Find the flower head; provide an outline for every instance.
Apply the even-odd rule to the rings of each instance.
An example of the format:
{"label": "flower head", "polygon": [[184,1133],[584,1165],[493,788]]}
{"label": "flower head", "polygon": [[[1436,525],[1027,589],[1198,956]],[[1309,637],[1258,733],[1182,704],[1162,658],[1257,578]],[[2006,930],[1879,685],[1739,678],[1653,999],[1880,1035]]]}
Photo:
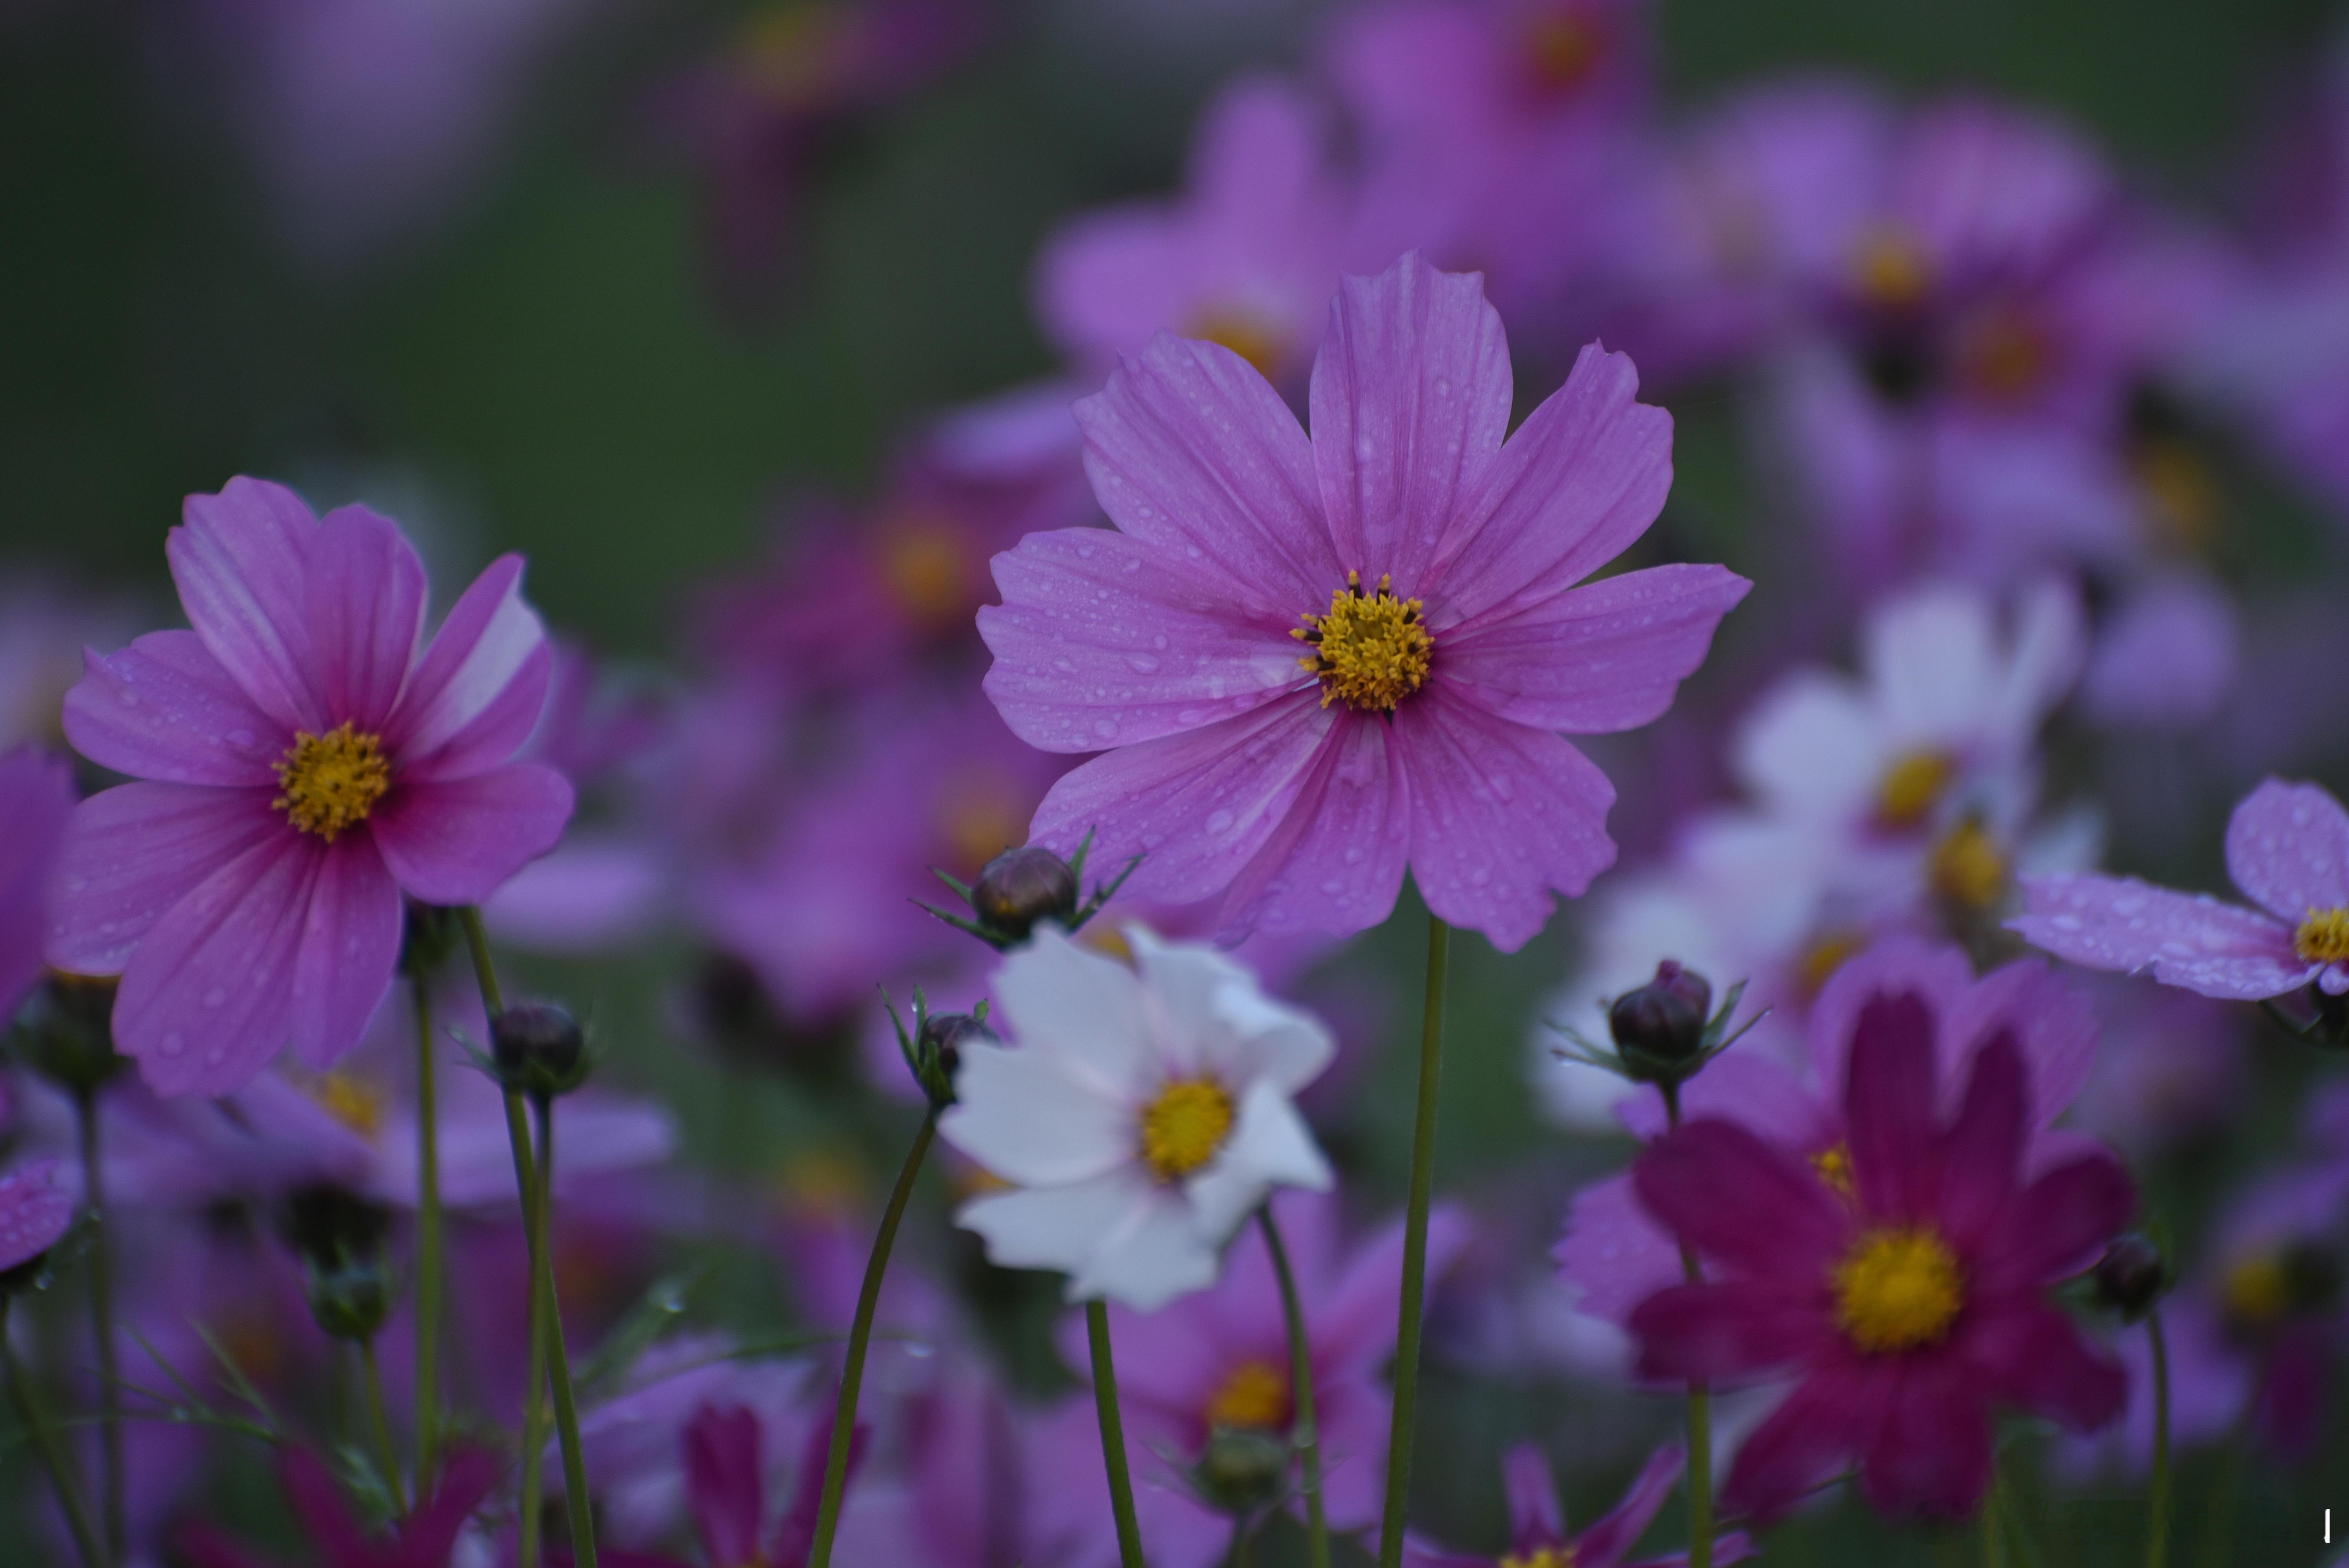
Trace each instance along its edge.
{"label": "flower head", "polygon": [[984,1195],[964,1205],[957,1222],[982,1235],[996,1264],[1066,1271],[1070,1299],[1106,1296],[1147,1312],[1215,1280],[1223,1243],[1276,1184],[1327,1188],[1331,1174],[1289,1098],[1321,1071],[1335,1048],[1329,1033],[1309,1016],[1267,998],[1247,971],[1204,946],[1162,943],[1138,925],[1125,932],[1134,968],[1081,947],[1049,925],[1005,961],[995,980],[996,1024],[1014,1044],[971,1043],[962,1053],[957,1105],[940,1117],[941,1136],[1018,1191]]}
{"label": "flower head", "polygon": [[1095,490],[1118,529],[1033,534],[995,562],[1003,605],[980,612],[979,629],[997,657],[986,687],[1013,729],[1032,745],[1061,753],[1113,748],[1060,780],[1037,812],[1031,837],[1065,854],[1092,830],[1102,865],[1145,855],[1131,891],[1180,903],[1221,895],[1226,937],[1252,930],[1352,933],[1386,918],[1408,863],[1433,912],[1514,950],[1542,927],[1557,892],[1578,896],[1615,854],[1603,828],[1613,789],[1562,736],[1644,726],[1663,711],[1748,583],[1718,566],[1666,565],[1574,586],[1645,531],[1670,485],[1668,417],[1636,402],[1630,365],[1595,346],[1505,445],[1512,386],[1502,328],[1475,276],[1441,273],[1413,254],[1378,276],[1343,282],[1312,380],[1310,439],[1268,383],[1228,348],[1162,335],[1078,408]]}
{"label": "flower head", "polygon": [[2025,879],[2025,913],[2008,925],[2037,946],[2090,968],[2134,973],[2150,971],[2156,979],[2210,996],[2250,1000],[2277,996],[2313,984],[2334,997],[2349,992],[2349,812],[2322,787],[2269,779],[2236,806],[2227,832],[2226,853],[2231,878],[2261,908],[2251,911],[2202,895],[2182,893],[2128,878],[2081,873]]}
{"label": "flower head", "polygon": [[[1498,1559],[1437,1550],[1413,1538],[1406,1542],[1402,1561],[1410,1568],[1682,1568],[1687,1560],[1685,1553],[1626,1564],[1626,1558],[1670,1495],[1686,1462],[1683,1449],[1669,1444],[1650,1457],[1616,1508],[1576,1535],[1569,1535],[1547,1456],[1532,1443],[1513,1448],[1503,1461],[1511,1541]],[[1717,1537],[1712,1561],[1724,1564],[1744,1561],[1757,1554],[1742,1532]]]}
{"label": "flower head", "polygon": [[392,978],[403,930],[403,893],[428,904],[477,904],[558,839],[572,810],[572,787],[550,768],[510,761],[539,722],[550,662],[541,622],[520,597],[521,558],[502,557],[468,588],[428,644],[424,566],[394,523],[360,507],[340,508],[321,523],[289,490],[240,477],[215,496],[191,496],[166,549],[191,630],[150,633],[112,655],[88,655],[86,676],[66,697],[66,733],[85,757],[140,780],[99,793],[76,809],[60,854],[47,956],[65,970],[123,975],[112,1021],[117,1043],[160,1092],[217,1095],[237,1088],[288,1044],[320,1068],[357,1044]]}
{"label": "flower head", "polygon": [[1833,1171],[1732,1121],[1702,1118],[1670,1133],[1640,1160],[1633,1175],[1640,1203],[1704,1261],[1705,1280],[1664,1287],[1631,1313],[1641,1377],[1725,1384],[1794,1375],[1797,1386],[1742,1448],[1722,1494],[1725,1508],[1769,1518],[1855,1459],[1867,1496],[1886,1511],[1961,1516],[1972,1509],[1990,1480],[1992,1406],[2014,1405],[2079,1429],[2095,1429],[2120,1413],[2127,1389],[2122,1371],[2087,1346],[2045,1295],[2049,1286],[2092,1264],[2134,1208],[2131,1186],[2115,1160],[2097,1150],[2031,1175],[2032,1084],[2013,1029],[2002,1029],[1976,1052],[1961,1099],[1945,1112],[1937,1084],[1935,1012],[1923,994],[1884,990],[1868,999],[1854,1024],[1844,1107],[1848,1140]]}
{"label": "flower head", "polygon": [[[448,1568],[460,1532],[497,1483],[504,1466],[496,1455],[482,1448],[460,1448],[448,1456],[431,1492],[381,1537],[368,1532],[324,1461],[306,1448],[289,1448],[280,1466],[281,1483],[322,1568]],[[181,1531],[176,1542],[181,1554],[200,1568],[271,1568],[266,1560],[245,1551],[209,1527],[195,1524]]]}

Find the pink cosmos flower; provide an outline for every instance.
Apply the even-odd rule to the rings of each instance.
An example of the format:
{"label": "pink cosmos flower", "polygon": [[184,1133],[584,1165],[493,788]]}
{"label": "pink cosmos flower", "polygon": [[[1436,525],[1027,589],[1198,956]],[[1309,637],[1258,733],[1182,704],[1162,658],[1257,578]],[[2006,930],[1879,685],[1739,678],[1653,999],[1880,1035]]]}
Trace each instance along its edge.
{"label": "pink cosmos flower", "polygon": [[2131,1215],[2135,1195],[2117,1162],[2097,1151],[2024,1180],[2032,1106],[2030,1078],[2013,1032],[2002,1032],[1978,1052],[1961,1101],[1945,1112],[1937,1091],[1934,1011],[1916,994],[1878,994],[1858,1013],[1844,1105],[1850,1137],[1839,1191],[1811,1161],[1730,1121],[1702,1118],[1682,1126],[1641,1157],[1634,1174],[1641,1203],[1703,1259],[1707,1278],[1660,1290],[1631,1315],[1641,1377],[1732,1385],[1793,1374],[1799,1383],[1741,1448],[1721,1496],[1725,1510],[1770,1519],[1856,1460],[1867,1498],[1884,1511],[1961,1517],[1974,1508],[1991,1479],[1991,1407],[2014,1405],[2079,1429],[2094,1429],[2119,1414],[2127,1391],[2121,1368],[2087,1346],[2045,1291],[2088,1264]]}
{"label": "pink cosmos flower", "polygon": [[[306,1448],[289,1448],[280,1466],[281,1481],[321,1568],[447,1568],[460,1532],[494,1487],[504,1466],[496,1455],[482,1448],[460,1448],[450,1455],[432,1491],[383,1537],[369,1532],[341,1491],[326,1464]],[[195,1524],[180,1532],[178,1553],[197,1568],[274,1568],[269,1560],[238,1546],[212,1528]]]}
{"label": "pink cosmos flower", "polygon": [[[1511,1449],[1503,1462],[1510,1526],[1510,1544],[1499,1558],[1443,1551],[1413,1537],[1406,1540],[1402,1560],[1408,1568],[1681,1568],[1689,1559],[1685,1551],[1627,1564],[1624,1561],[1672,1491],[1685,1464],[1685,1450],[1674,1444],[1659,1449],[1644,1466],[1618,1506],[1581,1532],[1569,1538],[1547,1459],[1537,1445],[1524,1444]],[[1743,1533],[1735,1532],[1716,1539],[1713,1562],[1724,1564],[1745,1561],[1758,1554]]]}
{"label": "pink cosmos flower", "polygon": [[2157,980],[2213,997],[2245,1000],[2269,999],[2313,984],[2330,996],[2349,993],[2349,812],[2321,787],[2267,779],[2238,805],[2230,819],[2225,844],[2229,870],[2236,884],[2261,907],[2251,911],[2204,895],[2178,892],[2130,878],[2083,873],[2024,879],[2025,913],[2007,924],[2035,945],[2092,969],[2152,974]]}
{"label": "pink cosmos flower", "polygon": [[1505,445],[1512,386],[1503,330],[1475,276],[1438,273],[1414,253],[1376,277],[1344,281],[1312,378],[1310,439],[1272,387],[1230,349],[1162,335],[1077,409],[1094,490],[1118,529],[1033,534],[994,562],[1004,604],[980,612],[979,631],[997,657],[985,686],[1019,737],[1052,752],[1113,748],[1056,783],[1036,815],[1030,836],[1066,854],[1092,830],[1098,864],[1146,854],[1131,891],[1174,903],[1223,895],[1223,933],[1361,930],[1387,917],[1408,861],[1433,913],[1515,951],[1542,927],[1557,892],[1578,896],[1615,855],[1603,826],[1613,788],[1560,733],[1624,730],[1654,720],[1703,656],[1716,624],[1750,585],[1720,566],[1669,565],[1573,586],[1630,544],[1653,521],[1671,482],[1669,416],[1637,403],[1630,364],[1595,346]]}
{"label": "pink cosmos flower", "polygon": [[0,819],[9,825],[5,840],[0,841],[0,1019],[12,1015],[42,974],[42,952],[52,869],[76,799],[71,769],[63,760],[33,747],[21,747],[0,756]]}
{"label": "pink cosmos flower", "polygon": [[140,780],[101,792],[77,808],[61,852],[47,956],[62,969],[123,975],[113,1020],[117,1044],[160,1093],[224,1094],[245,1083],[286,1045],[321,1068],[357,1043],[392,978],[402,936],[403,895],[442,906],[478,903],[558,839],[572,810],[572,787],[550,768],[509,762],[537,724],[549,675],[544,629],[520,596],[521,557],[503,556],[473,582],[427,645],[423,564],[394,523],[358,506],[336,510],[322,524],[290,490],[239,477],[216,496],[191,496],[166,550],[192,630],[150,633],[113,655],[88,655],[86,677],[67,696],[66,732],[85,757]]}
{"label": "pink cosmos flower", "polygon": [[52,1159],[33,1161],[0,1179],[0,1270],[11,1269],[44,1253],[60,1238],[72,1222],[73,1198],[59,1186],[60,1162]]}

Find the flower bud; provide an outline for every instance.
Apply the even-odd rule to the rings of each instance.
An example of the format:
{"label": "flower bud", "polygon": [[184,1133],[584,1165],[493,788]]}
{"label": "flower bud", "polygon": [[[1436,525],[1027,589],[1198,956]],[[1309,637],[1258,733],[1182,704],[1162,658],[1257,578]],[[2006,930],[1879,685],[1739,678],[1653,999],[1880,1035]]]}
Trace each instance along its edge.
{"label": "flower bud", "polygon": [[1010,942],[1024,941],[1040,921],[1050,920],[1066,926],[1073,923],[1079,903],[1079,879],[1066,861],[1041,846],[1029,845],[1007,851],[988,862],[971,889],[970,902],[978,923],[992,934]]}
{"label": "flower bud", "polygon": [[915,1048],[916,1076],[933,1103],[941,1109],[955,1102],[955,1078],[960,1065],[962,1047],[973,1042],[996,1043],[998,1037],[973,1015],[956,1013],[926,1016],[921,1023]]}
{"label": "flower bud", "polygon": [[78,1098],[95,1093],[128,1064],[115,1050],[109,1021],[119,980],[114,976],[93,976],[50,970],[20,1015],[12,1038],[13,1051],[35,1071]]}
{"label": "flower bud", "polygon": [[554,1004],[524,1004],[504,1009],[491,1023],[493,1054],[501,1080],[506,1088],[534,1099],[550,1099],[570,1092],[585,1081],[588,1068],[581,1026],[567,1010]]}
{"label": "flower bud", "polygon": [[1265,1432],[1247,1429],[1220,1429],[1215,1431],[1192,1477],[1202,1498],[1221,1511],[1235,1515],[1247,1514],[1276,1501],[1286,1480],[1291,1453],[1287,1443]]}
{"label": "flower bud", "polygon": [[305,1293],[316,1323],[329,1336],[357,1343],[373,1338],[388,1315],[393,1291],[381,1259],[372,1258],[324,1267],[313,1264],[305,1270]]}
{"label": "flower bud", "polygon": [[281,1216],[281,1230],[304,1264],[305,1295],[317,1325],[331,1336],[357,1341],[373,1336],[388,1315],[393,1293],[381,1251],[391,1222],[388,1209],[339,1187],[317,1186],[299,1191],[287,1200]]}
{"label": "flower bud", "polygon": [[2167,1290],[2171,1281],[2168,1263],[2157,1244],[2144,1234],[2130,1233],[2115,1239],[2092,1273],[2098,1302],[2128,1321],[2140,1319]]}
{"label": "flower bud", "polygon": [[1706,1044],[1712,993],[1708,980],[1669,958],[1660,963],[1652,981],[1617,998],[1609,1009],[1609,1029],[1625,1062],[1648,1080],[1682,1076],[1681,1070],[1696,1063]]}

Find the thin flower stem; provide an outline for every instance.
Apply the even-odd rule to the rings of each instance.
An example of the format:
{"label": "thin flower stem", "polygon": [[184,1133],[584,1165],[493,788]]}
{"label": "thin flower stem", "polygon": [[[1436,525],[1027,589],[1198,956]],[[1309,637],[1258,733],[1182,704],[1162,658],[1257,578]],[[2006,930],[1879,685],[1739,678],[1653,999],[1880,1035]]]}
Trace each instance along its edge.
{"label": "thin flower stem", "polygon": [[1232,1540],[1227,1553],[1228,1568],[1250,1568],[1251,1562],[1249,1516],[1241,1513],[1234,1518]]}
{"label": "thin flower stem", "polygon": [[429,978],[420,973],[410,977],[417,1031],[418,1201],[418,1247],[416,1354],[416,1478],[419,1491],[435,1473],[439,1439],[440,1377],[439,1358],[443,1291],[444,1249],[438,1145],[436,1071]]}
{"label": "thin flower stem", "polygon": [[[398,1512],[404,1514],[409,1510],[402,1485],[398,1457],[388,1417],[375,1340],[371,1336],[360,1341],[370,1427],[379,1463]],[[424,1478],[419,1474],[419,1488],[424,1484]]]}
{"label": "thin flower stem", "polygon": [[[1310,1345],[1289,1258],[1268,1201],[1257,1213],[1280,1292],[1291,1357],[1292,1442],[1300,1461],[1302,1491],[1308,1512],[1309,1568],[1330,1568],[1329,1537],[1321,1484],[1321,1470],[1311,1366]],[[1245,1538],[1240,1540],[1235,1551],[1245,1551]]]}
{"label": "thin flower stem", "polygon": [[[1686,1425],[1690,1526],[1689,1568],[1711,1568],[1714,1542],[1712,1449],[1709,1386],[1692,1379],[1688,1391]],[[1661,1086],[1670,1129],[1677,1130],[1682,1122],[1678,1082],[1668,1081]],[[1685,1278],[1693,1283],[1702,1281],[1702,1269],[1693,1248],[1684,1243],[1679,1248]]]}
{"label": "thin flower stem", "polygon": [[11,1399],[48,1476],[86,1568],[108,1568],[109,1559],[76,1477],[71,1460],[42,1408],[7,1335],[8,1296],[0,1293],[0,1368],[4,1367]]}
{"label": "thin flower stem", "polygon": [[528,1340],[518,1502],[518,1568],[538,1568],[541,1557],[543,1460],[546,1440],[546,1305],[543,1294],[552,1271],[543,1273],[539,1266],[543,1234],[538,1224],[536,1162],[531,1156],[520,1094],[509,1090],[505,1096],[510,1138],[513,1143],[518,1184],[521,1190],[530,1263],[526,1296]]}
{"label": "thin flower stem", "polygon": [[1990,1487],[1983,1497],[1978,1522],[1978,1533],[1982,1568],[2006,1568],[2007,1563],[2004,1536],[2001,1522],[2001,1486],[1994,1456]]}
{"label": "thin flower stem", "polygon": [[585,1473],[575,1400],[552,1268],[552,1188],[554,1156],[551,1099],[542,1097],[534,1101],[540,1139],[536,1194],[540,1267],[544,1275],[541,1295],[548,1378],[562,1454],[575,1568],[595,1568],[597,1556],[594,1537],[592,1498]]}
{"label": "thin flower stem", "polygon": [[2146,1568],[2165,1568],[2168,1558],[2172,1482],[2169,1369],[2166,1338],[2158,1305],[2148,1313],[2147,1326],[2152,1364],[2154,1404],[2154,1443],[2150,1490]]}
{"label": "thin flower stem", "polygon": [[862,1383],[874,1315],[895,1238],[936,1130],[936,1110],[935,1106],[924,1119],[905,1160],[873,1244],[854,1314],[837,1398],[816,1525],[807,1568],[828,1568],[843,1500]]}
{"label": "thin flower stem", "polygon": [[1121,1568],[1145,1568],[1123,1435],[1106,1308],[1100,1299],[1084,1304],[1098,1418],[1120,1553]]}
{"label": "thin flower stem", "polygon": [[460,908],[460,921],[466,936],[479,989],[491,1021],[504,1011],[502,990],[497,978],[485,931],[477,907],[469,905]]}
{"label": "thin flower stem", "polygon": [[1406,1222],[1394,1373],[1395,1380],[1379,1561],[1380,1568],[1399,1568],[1404,1540],[1406,1506],[1413,1453],[1425,1285],[1426,1253],[1443,1037],[1443,1016],[1448,964],[1449,926],[1431,913],[1413,1160]]}
{"label": "thin flower stem", "polygon": [[93,1220],[93,1241],[89,1253],[89,1311],[100,1384],[99,1398],[103,1461],[103,1517],[108,1548],[112,1560],[120,1561],[128,1548],[126,1477],[120,1425],[119,1372],[113,1324],[113,1294],[100,1141],[100,1119],[97,1090],[85,1087],[76,1092],[78,1130],[87,1208]]}

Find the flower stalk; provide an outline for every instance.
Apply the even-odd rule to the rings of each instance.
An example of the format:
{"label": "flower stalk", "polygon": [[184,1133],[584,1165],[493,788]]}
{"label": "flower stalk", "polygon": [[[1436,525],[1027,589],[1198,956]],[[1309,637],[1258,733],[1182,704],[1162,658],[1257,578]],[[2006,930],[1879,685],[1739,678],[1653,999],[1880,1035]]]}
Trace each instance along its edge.
{"label": "flower stalk", "polygon": [[110,1560],[76,1475],[71,1460],[41,1405],[6,1333],[10,1296],[0,1291],[0,1370],[5,1370],[11,1400],[49,1479],[86,1568],[108,1568]]}
{"label": "flower stalk", "polygon": [[[397,1511],[404,1514],[409,1508],[401,1480],[398,1454],[389,1425],[375,1337],[370,1336],[359,1341],[366,1387],[366,1396],[371,1437],[376,1448],[378,1460]],[[417,1481],[420,1490],[425,1481],[420,1472]]]}
{"label": "flower stalk", "polygon": [[[1300,1488],[1308,1513],[1309,1568],[1330,1568],[1329,1533],[1321,1487],[1321,1468],[1312,1377],[1310,1346],[1290,1262],[1269,1201],[1257,1213],[1279,1289],[1291,1356],[1292,1443],[1301,1468]],[[1236,1536],[1235,1554],[1246,1552],[1245,1536]]]}
{"label": "flower stalk", "polygon": [[2148,1312],[2147,1324],[2151,1357],[2154,1410],[2154,1438],[2146,1557],[2147,1568],[2166,1568],[2168,1551],[2169,1520],[2172,1500],[2172,1471],[2169,1370],[2166,1337],[2158,1305]]}
{"label": "flower stalk", "polygon": [[100,1121],[97,1086],[80,1083],[74,1093],[86,1208],[92,1220],[92,1240],[89,1251],[89,1311],[98,1373],[103,1464],[103,1521],[109,1558],[119,1562],[126,1552],[128,1536],[125,1470],[121,1438],[120,1380],[113,1323],[113,1291],[100,1141]]}
{"label": "flower stalk", "polygon": [[416,1473],[419,1483],[437,1472],[440,1382],[439,1359],[443,1287],[444,1245],[438,1151],[437,1090],[429,978],[419,971],[409,975],[417,1033],[418,1204],[418,1241],[416,1356]]}
{"label": "flower stalk", "polygon": [[1106,1305],[1099,1297],[1084,1303],[1092,1377],[1102,1449],[1120,1554],[1121,1568],[1145,1568],[1123,1428]]}
{"label": "flower stalk", "polygon": [[895,1235],[936,1130],[937,1110],[935,1103],[924,1118],[903,1164],[874,1240],[861,1286],[838,1393],[809,1568],[828,1568],[840,1516],[853,1448],[861,1387],[877,1303]]}
{"label": "flower stalk", "polygon": [[1415,1124],[1406,1222],[1394,1375],[1395,1382],[1379,1560],[1380,1568],[1399,1568],[1404,1542],[1406,1503],[1413,1452],[1425,1285],[1427,1235],[1432,1195],[1433,1164],[1443,1037],[1443,1014],[1448,967],[1449,925],[1431,913]]}
{"label": "flower stalk", "polygon": [[[1686,1422],[1687,1439],[1686,1477],[1688,1481],[1690,1526],[1689,1568],[1711,1568],[1714,1540],[1709,1387],[1693,1379],[1689,1385]],[[1666,1078],[1659,1085],[1664,1099],[1669,1128],[1676,1131],[1682,1124],[1678,1078]],[[1684,1275],[1692,1284],[1702,1281],[1702,1271],[1693,1248],[1684,1243],[1679,1247]]]}

